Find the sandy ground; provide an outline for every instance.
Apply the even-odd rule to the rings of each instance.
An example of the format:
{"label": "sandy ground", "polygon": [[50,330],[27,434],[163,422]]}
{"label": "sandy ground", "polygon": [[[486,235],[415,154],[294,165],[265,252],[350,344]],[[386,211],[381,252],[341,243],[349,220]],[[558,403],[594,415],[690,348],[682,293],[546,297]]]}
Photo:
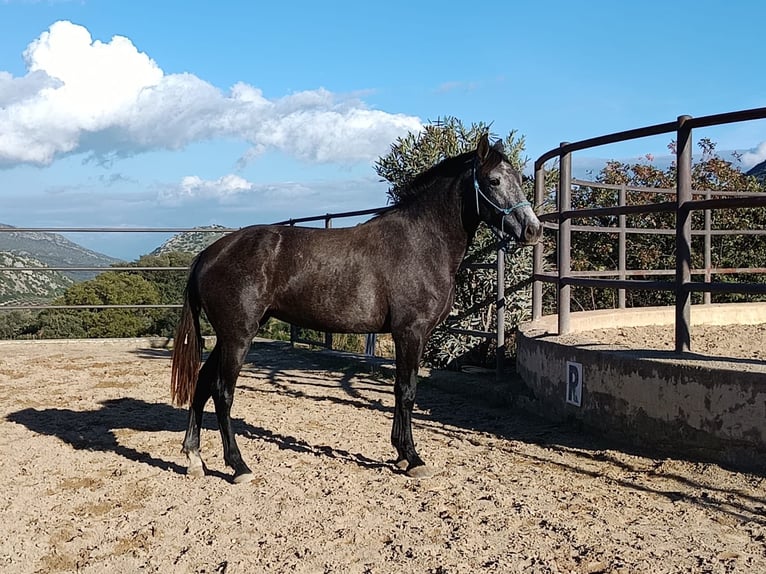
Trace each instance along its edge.
{"label": "sandy ground", "polygon": [[[754,324],[752,325],[694,325],[691,329],[691,353],[722,359],[730,358],[751,359],[766,362],[766,324]],[[673,351],[675,347],[674,325],[653,325],[638,327],[623,327],[593,330],[562,336],[558,340],[566,344],[581,343],[585,341],[592,341],[614,347],[666,351]]]}
{"label": "sandy ground", "polygon": [[598,439],[535,419],[483,399],[487,381],[475,376],[469,394],[452,392],[449,379],[427,378],[420,386],[415,417],[415,434],[421,455],[441,472],[426,480],[411,480],[392,468],[389,439],[393,400],[390,373],[314,352],[293,350],[281,343],[257,343],[240,381],[233,408],[239,443],[257,478],[251,484],[233,485],[224,464],[213,414],[206,415],[202,452],[211,474],[203,479],[188,479],[180,447],[187,413],[169,405],[169,352],[129,342],[94,342],[0,343],[0,573],[64,572],[166,572],[245,573],[274,572],[425,573],[522,572],[527,573],[766,572],[766,481],[760,476],[732,472],[717,465],[677,459],[655,459],[649,454],[618,449]]}

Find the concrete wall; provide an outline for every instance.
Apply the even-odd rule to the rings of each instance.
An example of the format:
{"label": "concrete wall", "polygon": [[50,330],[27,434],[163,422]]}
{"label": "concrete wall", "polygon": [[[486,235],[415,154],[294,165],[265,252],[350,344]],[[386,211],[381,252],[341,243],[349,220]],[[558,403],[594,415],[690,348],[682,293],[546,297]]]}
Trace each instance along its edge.
{"label": "concrete wall", "polygon": [[[679,452],[692,457],[722,462],[750,470],[766,471],[766,364],[761,361],[719,361],[696,355],[684,359],[671,352],[621,349],[588,343],[585,336],[582,343],[563,344],[555,332],[554,316],[521,326],[517,342],[517,370],[536,398],[524,401],[527,408],[555,420],[575,420],[625,441],[663,452]],[[673,308],[652,308],[620,311],[573,313],[571,323],[573,331],[601,328],[672,323]],[[766,323],[766,304],[725,304],[693,307],[692,324]]]}

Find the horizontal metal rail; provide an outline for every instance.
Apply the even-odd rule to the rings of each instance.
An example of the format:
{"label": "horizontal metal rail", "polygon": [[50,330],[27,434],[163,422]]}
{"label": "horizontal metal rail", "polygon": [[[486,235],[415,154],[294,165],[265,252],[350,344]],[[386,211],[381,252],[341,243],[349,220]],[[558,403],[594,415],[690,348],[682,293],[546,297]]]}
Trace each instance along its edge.
{"label": "horizontal metal rail", "polygon": [[676,283],[669,281],[639,280],[633,279],[629,280],[613,279],[590,278],[582,277],[566,276],[558,279],[557,284],[562,285],[602,288],[620,288],[634,290],[650,290],[673,291]]}
{"label": "horizontal metal rail", "polygon": [[[618,234],[622,232],[633,235],[675,235],[675,229],[664,228],[647,228],[604,226],[603,227],[593,226],[572,225],[569,229],[573,232],[582,232],[608,234]],[[730,236],[734,235],[755,236],[766,235],[766,229],[751,229],[747,230],[727,229],[714,229],[709,231],[703,230],[692,230],[692,236]],[[544,229],[559,230],[558,224],[546,224]]]}
{"label": "horizontal metal rail", "polygon": [[166,266],[152,267],[142,266],[138,267],[122,266],[111,266],[107,267],[89,266],[72,266],[58,267],[36,266],[26,266],[22,267],[10,266],[0,266],[0,272],[5,271],[55,271],[59,272],[76,271],[172,271],[188,271],[188,266]]}
{"label": "horizontal metal rail", "polygon": [[[676,270],[666,269],[656,269],[652,270],[605,270],[583,271],[571,271],[569,276],[576,277],[603,277],[617,275],[628,277],[635,276],[655,276],[674,275]],[[690,271],[692,275],[720,275],[743,274],[753,273],[754,274],[762,274],[766,273],[766,268],[727,268],[693,269]],[[535,277],[548,282],[558,282],[558,274],[553,272],[535,273]]]}
{"label": "horizontal metal rail", "polygon": [[[545,274],[535,274],[536,280],[565,285],[599,288],[620,288],[634,290],[654,290],[675,291],[675,283],[671,281],[633,280],[619,280],[595,278],[586,276],[569,276],[562,278]],[[750,283],[723,283],[691,282],[685,284],[685,289],[691,292],[701,292],[708,291],[717,293],[736,294],[766,294],[766,284]]]}
{"label": "horizontal metal rail", "polygon": [[143,309],[181,308],[182,304],[103,304],[81,305],[55,305],[46,304],[42,305],[4,305],[0,306],[0,310],[48,310],[55,309],[59,310],[92,309],[134,309],[138,308]]}
{"label": "horizontal metal rail", "polygon": [[393,209],[393,206],[386,206],[384,207],[346,212],[334,213],[328,213],[324,215],[302,217],[300,218],[292,218],[274,223],[274,225],[293,225],[301,223],[315,222],[341,218],[346,218],[380,214]]}
{"label": "horizontal metal rail", "polygon": [[557,214],[560,220],[580,219],[591,217],[638,214],[675,212],[676,206],[676,202],[662,202],[642,205],[630,205],[614,207],[576,209],[563,211]]}
{"label": "horizontal metal rail", "polygon": [[89,227],[85,228],[79,227],[0,227],[0,233],[12,233],[17,232],[30,233],[34,232],[39,233],[192,233],[229,233],[237,230],[240,228],[199,228],[177,227],[167,227],[161,228],[153,227]]}
{"label": "horizontal metal rail", "polygon": [[677,128],[677,121],[669,122],[615,133],[588,139],[577,142],[565,144],[558,148],[553,149],[543,154],[535,161],[534,166],[535,171],[541,169],[548,160],[581,150],[636,139],[674,132]]}
{"label": "horizontal metal rail", "polygon": [[[651,194],[663,194],[676,195],[676,189],[672,188],[651,188],[629,185],[603,183],[586,180],[572,179],[572,186],[589,187],[600,189],[608,189],[616,191],[623,189],[627,192],[633,192]],[[692,190],[692,195],[705,195],[709,194],[719,196],[733,196],[737,197],[752,196],[761,196],[764,192],[754,192],[730,190]]]}
{"label": "horizontal metal rail", "polygon": [[737,198],[718,198],[686,201],[678,208],[680,212],[690,212],[695,210],[718,209],[738,209],[749,208],[766,207],[766,192],[757,196],[753,196]]}
{"label": "horizontal metal rail", "polygon": [[766,284],[752,283],[726,283],[688,282],[683,285],[683,289],[688,292],[707,292],[727,294],[748,294],[752,295],[761,294],[766,294]]}

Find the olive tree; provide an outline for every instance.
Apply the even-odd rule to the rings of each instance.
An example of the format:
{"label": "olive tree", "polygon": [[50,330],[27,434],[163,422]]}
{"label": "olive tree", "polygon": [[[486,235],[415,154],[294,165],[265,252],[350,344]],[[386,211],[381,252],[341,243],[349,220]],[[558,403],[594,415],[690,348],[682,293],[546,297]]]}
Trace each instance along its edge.
{"label": "olive tree", "polygon": [[[458,275],[453,310],[445,322],[435,330],[429,341],[424,354],[424,360],[434,366],[459,368],[460,364],[468,361],[483,364],[491,363],[495,354],[495,342],[476,337],[456,334],[450,331],[450,327],[493,332],[496,328],[496,274],[493,268],[470,268],[465,263],[491,264],[496,261],[498,242],[497,234],[485,225],[481,225],[467,253],[465,262]],[[408,184],[415,176],[446,158],[474,150],[481,136],[488,133],[495,139],[489,124],[479,123],[466,127],[458,118],[448,117],[430,123],[418,134],[409,134],[396,140],[387,155],[381,157],[375,164],[376,173],[390,184],[388,194],[391,201],[397,204]],[[532,270],[531,249],[518,247],[511,241],[506,252],[505,319],[506,330],[511,340],[519,323],[529,318],[531,309],[530,279]],[[512,131],[502,140],[509,160],[521,171],[526,160],[522,158],[524,139]]]}

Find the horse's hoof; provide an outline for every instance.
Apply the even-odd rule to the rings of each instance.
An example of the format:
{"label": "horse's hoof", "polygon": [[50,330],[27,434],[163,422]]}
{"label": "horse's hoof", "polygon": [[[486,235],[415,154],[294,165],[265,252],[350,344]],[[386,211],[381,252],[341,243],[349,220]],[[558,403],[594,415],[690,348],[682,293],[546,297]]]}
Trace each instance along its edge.
{"label": "horse's hoof", "polygon": [[233,481],[234,484],[240,484],[247,483],[253,481],[255,477],[253,473],[249,472],[245,472],[234,476]]}
{"label": "horse's hoof", "polygon": [[198,455],[191,453],[188,454],[188,460],[187,475],[194,478],[205,477],[205,470],[204,465],[201,458]]}
{"label": "horse's hoof", "polygon": [[200,478],[205,476],[204,468],[201,466],[193,466],[188,467],[186,472],[187,476],[194,478]]}
{"label": "horse's hoof", "polygon": [[414,467],[408,468],[405,474],[410,478],[425,479],[433,477],[436,473],[435,469],[426,465],[420,465]]}
{"label": "horse's hoof", "polygon": [[405,459],[402,459],[395,461],[395,466],[400,470],[406,470],[409,465],[409,462]]}

